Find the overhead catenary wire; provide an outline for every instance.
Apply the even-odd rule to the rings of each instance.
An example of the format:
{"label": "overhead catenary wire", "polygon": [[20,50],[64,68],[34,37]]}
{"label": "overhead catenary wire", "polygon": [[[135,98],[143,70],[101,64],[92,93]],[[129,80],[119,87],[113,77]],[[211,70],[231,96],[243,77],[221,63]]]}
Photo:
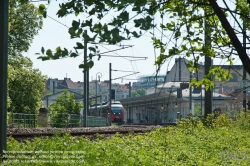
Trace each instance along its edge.
{"label": "overhead catenary wire", "polygon": [[[118,49],[114,50],[111,50],[103,46],[104,45],[106,44],[103,44],[99,43],[100,46],[108,50],[109,50],[109,51],[101,53],[100,54],[108,53],[109,52],[113,52],[119,56],[109,55],[99,55],[102,56],[108,56],[113,57],[111,56],[116,57],[122,57],[122,56],[114,52],[115,51],[123,49],[125,49],[123,45],[123,48]],[[54,21],[67,28],[71,28],[66,25],[57,20],[52,17],[48,15],[48,17],[52,19]],[[123,58],[131,62],[132,61],[126,58],[128,56],[123,56]],[[127,48],[131,47],[131,48],[134,46],[130,45],[126,45],[125,47]],[[146,59],[145,57],[133,57],[135,58],[139,58],[137,59],[141,58],[145,58]],[[90,43],[93,44],[99,44],[97,43]],[[133,68],[133,63],[132,66]]]}
{"label": "overhead catenary wire", "polygon": [[139,73],[140,72],[135,72],[137,73],[134,73],[123,76],[117,78],[111,79],[114,80],[120,79],[124,77],[125,77]]}
{"label": "overhead catenary wire", "polygon": [[[133,71],[135,71],[135,69],[134,69],[132,60],[130,60],[130,61]],[[136,63],[137,62],[133,62],[135,63],[135,66],[138,72],[138,69]],[[133,58],[134,56],[133,49],[131,49],[132,53]],[[135,78],[137,76],[135,73]],[[132,47],[131,46],[131,48],[132,48]]]}
{"label": "overhead catenary wire", "polygon": [[69,27],[65,24],[64,24],[59,21],[48,15],[47,15],[49,18],[62,25],[65,27],[69,28],[71,27]]}

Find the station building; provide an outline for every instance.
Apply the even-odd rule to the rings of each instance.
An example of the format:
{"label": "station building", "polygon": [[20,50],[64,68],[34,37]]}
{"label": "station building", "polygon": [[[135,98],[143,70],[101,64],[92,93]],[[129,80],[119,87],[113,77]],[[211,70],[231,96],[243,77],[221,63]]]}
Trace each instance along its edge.
{"label": "station building", "polygon": [[[127,123],[132,123],[136,124],[143,123],[158,123],[156,124],[165,123],[174,123],[177,119],[181,118],[185,118],[190,114],[194,115],[194,107],[196,104],[200,104],[200,108],[201,116],[204,111],[205,104],[204,101],[204,96],[205,92],[204,88],[191,88],[191,96],[190,94],[189,83],[181,82],[169,82],[164,84],[160,85],[155,88],[150,88],[146,90],[147,95],[144,96],[122,99],[120,101],[125,108],[125,118],[127,121]],[[212,99],[212,108],[213,110],[218,108],[222,109],[230,107],[230,101],[235,99],[234,97],[228,96],[213,92]]]}

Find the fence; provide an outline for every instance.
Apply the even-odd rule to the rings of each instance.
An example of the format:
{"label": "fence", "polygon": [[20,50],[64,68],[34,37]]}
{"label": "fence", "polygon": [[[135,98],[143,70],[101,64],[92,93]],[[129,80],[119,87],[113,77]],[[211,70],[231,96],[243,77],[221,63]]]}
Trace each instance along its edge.
{"label": "fence", "polygon": [[[84,123],[84,119],[83,116],[75,114],[50,114],[46,120],[46,126],[61,128],[65,128],[82,127]],[[37,114],[33,114],[13,113],[8,113],[8,125],[9,127],[22,128],[32,128],[41,126],[41,122],[38,120],[41,115]],[[107,120],[105,117],[93,116],[88,116],[87,119],[87,127],[96,127],[107,126]],[[47,116],[45,115],[44,115],[42,116]]]}
{"label": "fence", "polygon": [[[107,126],[107,119],[103,117],[97,116],[98,117],[92,116],[88,116],[87,119],[87,127],[96,127]],[[81,115],[81,121],[83,125],[84,120],[83,122],[83,118]]]}
{"label": "fence", "polygon": [[37,114],[31,114],[15,113],[8,113],[8,125],[12,127],[16,127],[19,128],[21,127],[26,128],[36,127],[37,125]]}
{"label": "fence", "polygon": [[[68,128],[75,127],[82,127],[84,123],[84,117],[80,115],[70,114],[58,114],[55,116],[51,116],[51,127],[61,127],[59,128],[68,127]],[[94,127],[107,126],[107,119],[103,117],[97,116],[87,116],[87,127]]]}

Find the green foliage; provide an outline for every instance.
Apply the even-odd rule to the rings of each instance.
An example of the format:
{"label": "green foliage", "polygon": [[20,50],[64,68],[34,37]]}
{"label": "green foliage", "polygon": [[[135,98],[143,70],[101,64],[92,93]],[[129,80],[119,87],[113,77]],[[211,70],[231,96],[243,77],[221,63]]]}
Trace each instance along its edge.
{"label": "green foliage", "polygon": [[38,113],[39,107],[40,109],[42,105],[41,96],[45,89],[44,84],[46,77],[42,75],[40,71],[37,69],[33,69],[31,60],[29,58],[23,57],[20,55],[16,56],[12,56],[9,58],[8,73],[8,110],[9,112],[18,113],[27,113],[31,114]]}
{"label": "green foliage", "polygon": [[23,3],[18,3],[21,1],[11,0],[9,2],[9,18],[8,55],[9,55],[8,66],[8,111],[22,113],[37,113],[39,109],[42,105],[41,96],[44,90],[44,84],[46,77],[42,75],[38,69],[32,69],[33,65],[32,61],[28,58],[22,56],[22,52],[26,52],[29,48],[32,41],[34,37],[42,27],[42,17],[38,15],[38,11],[36,7],[32,4],[27,1]]}
{"label": "green foliage", "polygon": [[[90,42],[103,43],[116,44],[123,41],[141,37],[145,33],[149,31],[153,28],[161,28],[162,34],[159,38],[153,34],[152,39],[154,47],[159,50],[159,54],[155,63],[159,70],[166,61],[177,55],[183,54],[190,59],[188,65],[190,71],[195,71],[199,69],[199,60],[207,56],[213,58],[220,58],[227,61],[233,66],[233,59],[231,55],[233,51],[232,44],[235,48],[238,44],[232,43],[233,38],[231,34],[225,30],[225,23],[218,18],[219,15],[226,20],[229,14],[232,14],[233,9],[225,7],[223,11],[225,15],[221,15],[212,5],[213,2],[217,5],[215,1],[201,1],[201,2],[190,0],[185,1],[181,0],[168,1],[142,0],[127,1],[121,0],[112,0],[95,1],[85,0],[80,2],[71,0],[61,4],[57,13],[58,17],[65,17],[70,14],[77,16],[82,13],[88,17],[83,20],[73,20],[72,25],[68,31],[71,38],[81,38],[85,41]],[[41,60],[58,59],[64,57],[74,57],[79,56],[78,50],[84,49],[84,44],[77,42],[74,51],[69,51],[65,48],[59,49],[53,54],[51,50],[42,50],[43,56],[39,57]],[[215,75],[215,78],[221,81],[226,81],[230,79],[231,75],[226,71],[219,68],[212,67],[209,72],[201,81],[191,81],[195,85],[205,84],[207,89],[214,86],[210,78]],[[232,6],[238,11],[234,12],[235,18],[239,18],[236,22],[246,21],[246,26],[249,30],[250,4],[245,0],[238,0]],[[88,63],[79,65],[80,68],[89,69],[93,67],[94,63],[92,59],[95,55],[100,58],[99,49],[94,47],[89,47],[89,52]],[[41,4],[38,11],[46,16],[46,6]],[[113,11],[112,19],[107,21],[102,20]],[[171,38],[165,38],[164,33],[172,33]],[[238,52],[241,60],[249,58]],[[204,26],[204,20],[206,20],[206,28],[207,33],[205,35]],[[169,44],[169,41],[176,41],[176,46]],[[163,20],[161,21],[153,22],[156,17]],[[204,45],[206,39],[210,44]],[[243,33],[240,28],[237,33]],[[230,2],[224,2],[226,6]],[[88,33],[82,29],[88,29]],[[228,51],[222,51],[231,49],[231,53]],[[164,19],[166,15],[168,19]]]}
{"label": "green foliage", "polygon": [[[200,104],[196,103],[194,105],[194,116],[201,116],[201,104],[199,103]],[[203,107],[202,114],[203,116],[204,114],[204,109]]]}
{"label": "green foliage", "polygon": [[195,117],[189,116],[185,119],[186,118],[184,118],[179,121],[178,120],[177,126],[184,129],[188,129],[199,128],[203,128],[204,125],[203,125],[202,121]]}
{"label": "green foliage", "polygon": [[146,91],[143,89],[137,89],[133,91],[132,94],[133,97],[137,97],[146,95]]}
{"label": "green foliage", "polygon": [[[250,151],[248,147],[250,140],[249,135],[250,131],[237,127],[238,120],[231,123],[232,125],[227,126],[228,120],[226,120],[226,116],[222,115],[217,118],[216,124],[213,128],[204,126],[202,122],[190,116],[190,117],[184,120],[175,127],[160,128],[155,131],[141,135],[135,135],[131,134],[124,136],[117,134],[110,138],[106,138],[96,134],[97,139],[91,141],[83,137],[71,137],[68,133],[61,137],[58,135],[48,139],[35,138],[35,141],[27,141],[24,143],[20,143],[11,138],[8,138],[8,151],[31,152],[28,160],[33,159],[39,159],[38,156],[44,155],[45,159],[29,165],[49,165],[57,166],[68,165],[70,164],[65,162],[70,160],[69,157],[77,156],[79,160],[73,158],[70,165],[91,165],[95,166],[104,165],[109,165],[113,166],[122,165],[162,166],[194,165],[249,165],[250,161]],[[8,161],[2,165],[15,165],[15,164]],[[18,162],[16,165],[27,165],[27,163],[22,163]],[[56,156],[61,157],[57,159],[49,157]],[[43,163],[44,160],[51,163]],[[25,154],[19,153],[20,157]],[[58,153],[52,154],[53,151]],[[40,151],[40,155],[36,154]]]}
{"label": "green foliage", "polygon": [[189,117],[185,119],[180,119],[182,120],[178,121],[178,127],[185,128],[191,128],[195,127],[196,128],[200,128],[204,126],[208,128],[212,128],[229,127],[237,127],[241,129],[241,130],[244,129],[249,128],[250,125],[248,125],[250,121],[250,119],[249,112],[246,113],[242,112],[240,113],[234,112],[220,113],[218,110],[220,109],[215,109],[214,112],[214,114],[208,114],[206,118],[207,119],[202,120],[196,117],[189,116]]}
{"label": "green foliage", "polygon": [[[75,100],[75,95],[67,90],[65,90],[56,100],[56,102],[52,103],[49,107],[49,108],[51,115],[52,125],[55,127],[66,127],[67,124],[71,123],[71,121],[75,121],[75,118],[71,118],[73,117],[68,114],[74,114],[79,115],[80,113],[80,109],[83,108],[83,104],[81,103],[76,103]],[[80,118],[79,119],[80,121]]]}
{"label": "green foliage", "polygon": [[245,112],[241,111],[243,112],[237,113],[235,114],[235,118],[238,123],[236,123],[237,127],[238,127],[243,130],[249,130],[250,128],[250,111]]}
{"label": "green foliage", "polygon": [[211,89],[215,88],[214,87],[214,83],[213,80],[210,79],[213,77],[217,80],[223,82],[224,82],[231,79],[232,77],[232,76],[229,72],[228,70],[223,70],[220,66],[216,67],[218,66],[212,66],[210,69],[208,74],[204,76],[202,80],[198,81],[196,79],[192,79],[191,84],[192,85],[194,85],[198,87],[202,85],[203,83],[205,86],[206,90]]}
{"label": "green foliage", "polygon": [[49,110],[52,112],[64,113],[75,114],[79,114],[80,112],[80,108],[82,108],[82,103],[79,103],[79,104],[75,102],[75,96],[74,94],[69,92],[68,90],[64,90],[62,94],[55,100],[57,101],[53,103],[49,106]]}
{"label": "green foliage", "polygon": [[15,52],[19,53],[23,52],[27,52],[34,37],[36,36],[43,25],[42,16],[38,16],[38,10],[34,5],[30,3],[20,4],[18,1],[14,0],[10,0],[9,5],[9,37],[8,39],[9,43],[8,50],[8,54],[12,56],[16,53]]}

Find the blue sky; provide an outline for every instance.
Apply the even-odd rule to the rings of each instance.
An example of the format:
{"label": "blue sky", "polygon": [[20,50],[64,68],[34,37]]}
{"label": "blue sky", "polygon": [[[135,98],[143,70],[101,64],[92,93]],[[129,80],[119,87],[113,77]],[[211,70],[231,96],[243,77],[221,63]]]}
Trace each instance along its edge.
{"label": "blue sky", "polygon": [[[66,76],[74,81],[83,81],[83,76],[82,69],[79,69],[79,64],[83,62],[83,54],[76,58],[67,58],[58,60],[54,60],[44,61],[36,58],[39,56],[34,54],[41,52],[41,47],[54,50],[56,47],[61,46],[61,48],[67,48],[71,51],[77,40],[78,41],[82,42],[80,39],[76,40],[70,39],[67,27],[71,27],[72,20],[84,19],[87,17],[81,14],[77,17],[71,15],[64,18],[58,18],[56,14],[59,7],[58,6],[61,1],[52,1],[48,8],[48,17],[44,21],[44,25],[42,30],[40,30],[39,35],[35,37],[29,51],[25,55],[31,58],[34,64],[34,68],[39,68],[43,74],[49,77],[62,79]],[[150,33],[146,33],[144,36],[138,39],[133,39],[129,41],[123,42],[126,45],[135,45],[131,48],[129,48],[113,53],[109,53],[109,55],[132,56],[148,57],[148,60],[134,61],[129,61],[135,59],[131,58],[126,58],[102,57],[100,61],[94,60],[95,64],[93,68],[90,71],[90,80],[95,79],[96,77],[96,73],[101,72],[102,76],[101,80],[109,80],[109,63],[112,63],[112,69],[118,70],[140,72],[139,74],[127,77],[126,78],[136,79],[140,75],[154,75],[156,68],[154,65],[155,57],[155,52],[152,43],[151,39],[152,35]],[[120,46],[103,45],[99,45],[100,52],[106,52],[106,51],[120,48]],[[169,64],[169,66],[167,62],[161,69],[160,74],[165,74],[168,68],[169,71],[174,63],[174,58]],[[119,72],[112,72],[112,78],[116,78],[129,74],[131,73]],[[155,36],[160,36],[160,31],[155,28]],[[221,61],[215,60],[214,63],[217,64],[221,63]],[[123,83],[128,83],[129,81],[124,78]],[[103,21],[108,21],[112,17],[108,17]],[[121,83],[120,79],[113,81],[114,82]],[[236,64],[242,64],[238,59]],[[33,3],[38,6],[41,2]],[[156,18],[155,23],[157,23],[157,21],[161,21]],[[129,80],[133,82],[136,80]],[[157,56],[157,49],[156,54]]]}

